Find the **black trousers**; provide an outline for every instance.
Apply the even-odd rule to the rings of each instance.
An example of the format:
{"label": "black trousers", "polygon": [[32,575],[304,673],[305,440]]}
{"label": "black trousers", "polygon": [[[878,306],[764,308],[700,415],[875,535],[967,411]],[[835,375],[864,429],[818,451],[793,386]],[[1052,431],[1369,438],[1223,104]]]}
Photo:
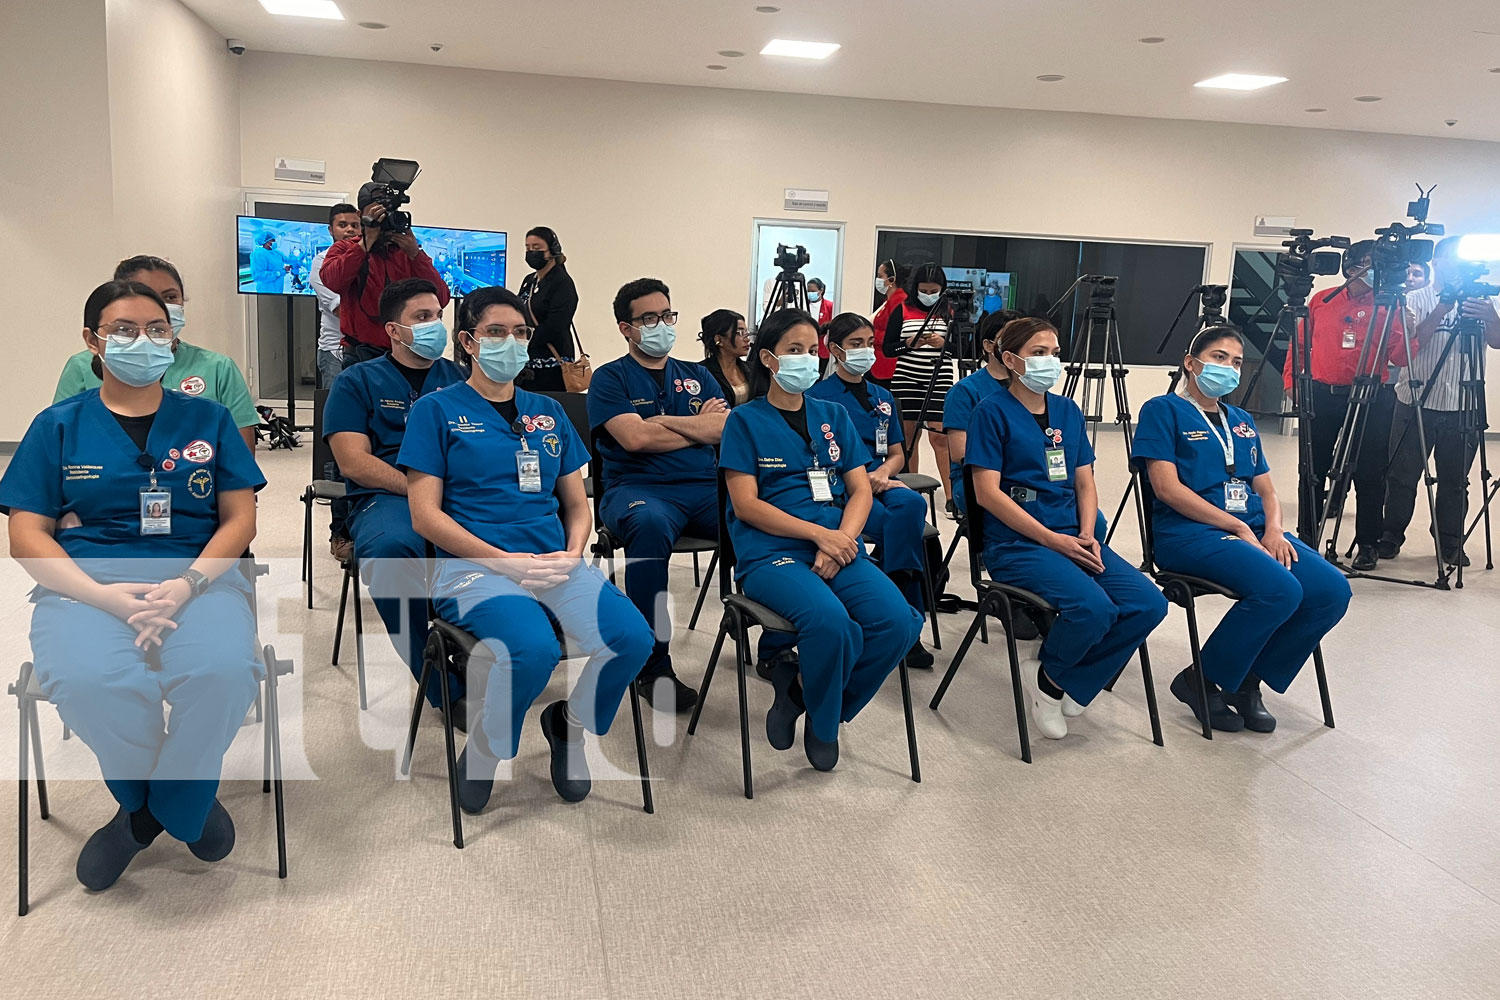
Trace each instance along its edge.
{"label": "black trousers", "polygon": [[[1356,501],[1355,542],[1359,545],[1375,545],[1380,539],[1384,521],[1386,449],[1381,443],[1389,441],[1395,397],[1393,388],[1383,384],[1376,392],[1369,407],[1352,478]],[[1305,543],[1312,544],[1316,534],[1317,521],[1326,505],[1326,483],[1332,467],[1336,443],[1348,409],[1350,387],[1312,382],[1313,417],[1310,428],[1300,432],[1311,434],[1313,474],[1317,489],[1316,510],[1298,510],[1298,534]],[[1345,498],[1339,496],[1334,509],[1341,509]]]}
{"label": "black trousers", "polygon": [[346,340],[342,346],[342,363],[345,370],[355,364],[381,357],[389,353],[388,349],[379,347],[361,342],[353,342]]}
{"label": "black trousers", "polygon": [[1477,451],[1477,439],[1461,434],[1462,413],[1422,409],[1422,421],[1427,450],[1424,455],[1415,420],[1416,408],[1397,401],[1389,438],[1389,467],[1387,475],[1387,501],[1382,540],[1400,546],[1405,540],[1405,532],[1410,523],[1428,455],[1434,456],[1437,482],[1436,508],[1438,538],[1445,556],[1455,554],[1460,547],[1467,512],[1469,473]]}

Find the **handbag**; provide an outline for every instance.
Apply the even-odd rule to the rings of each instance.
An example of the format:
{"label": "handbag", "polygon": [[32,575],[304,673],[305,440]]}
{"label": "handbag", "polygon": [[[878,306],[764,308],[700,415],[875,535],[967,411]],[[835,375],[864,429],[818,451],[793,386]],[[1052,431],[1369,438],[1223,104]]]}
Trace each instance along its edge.
{"label": "handbag", "polygon": [[548,344],[548,349],[558,363],[561,370],[565,390],[569,392],[586,393],[590,387],[593,370],[589,357],[584,351],[575,326],[570,325],[577,352],[574,360],[563,359],[552,345]]}

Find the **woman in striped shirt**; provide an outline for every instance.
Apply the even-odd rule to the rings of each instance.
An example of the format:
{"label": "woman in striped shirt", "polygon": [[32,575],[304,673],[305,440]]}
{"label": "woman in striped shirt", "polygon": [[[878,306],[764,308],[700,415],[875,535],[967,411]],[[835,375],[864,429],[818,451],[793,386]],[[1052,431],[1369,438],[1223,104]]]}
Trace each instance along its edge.
{"label": "woman in striped shirt", "polygon": [[908,442],[908,471],[916,472],[919,417],[929,436],[945,498],[952,497],[947,439],[942,431],[943,403],[955,380],[952,359],[944,354],[947,323],[943,315],[948,310],[940,302],[947,285],[946,275],[938,264],[929,262],[915,269],[906,300],[891,310],[882,347],[883,354],[897,361],[889,388],[902,407],[904,439]]}

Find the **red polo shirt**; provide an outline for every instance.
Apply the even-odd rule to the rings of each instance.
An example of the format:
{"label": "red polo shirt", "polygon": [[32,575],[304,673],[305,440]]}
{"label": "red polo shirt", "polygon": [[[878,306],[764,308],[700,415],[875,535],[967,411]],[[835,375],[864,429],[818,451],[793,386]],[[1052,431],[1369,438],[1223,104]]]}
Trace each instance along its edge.
{"label": "red polo shirt", "polygon": [[[1374,333],[1378,337],[1384,321],[1385,309],[1375,310],[1373,291],[1361,281],[1359,293],[1352,295],[1347,287],[1329,298],[1326,290],[1315,293],[1309,300],[1309,311],[1313,328],[1311,374],[1314,381],[1337,386],[1352,385],[1366,338],[1370,331],[1372,313],[1378,312]],[[1379,373],[1383,382],[1389,379],[1389,365],[1407,366],[1414,351],[1409,350],[1403,315],[1394,316],[1384,358],[1372,356],[1363,374]],[[1291,389],[1295,368],[1300,362],[1300,343],[1288,355],[1284,368],[1284,386]]]}
{"label": "red polo shirt", "polygon": [[[379,317],[379,299],[382,290],[391,283],[409,278],[424,278],[435,285],[441,307],[446,307],[451,297],[449,289],[423,250],[414,259],[395,246],[379,245],[368,254],[360,240],[338,240],[327,252],[320,275],[323,284],[340,297],[340,328],[346,343],[355,341],[389,349],[389,338]],[[359,276],[363,268],[366,275],[361,285]]]}

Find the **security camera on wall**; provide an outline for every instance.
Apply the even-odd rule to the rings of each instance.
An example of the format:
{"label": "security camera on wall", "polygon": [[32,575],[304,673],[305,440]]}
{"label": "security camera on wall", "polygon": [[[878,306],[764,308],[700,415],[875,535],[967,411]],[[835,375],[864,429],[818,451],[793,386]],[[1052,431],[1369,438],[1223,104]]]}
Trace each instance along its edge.
{"label": "security camera on wall", "polygon": [[226,39],[226,46],[231,53],[237,56],[243,55],[247,49],[247,45],[243,40],[232,38]]}

